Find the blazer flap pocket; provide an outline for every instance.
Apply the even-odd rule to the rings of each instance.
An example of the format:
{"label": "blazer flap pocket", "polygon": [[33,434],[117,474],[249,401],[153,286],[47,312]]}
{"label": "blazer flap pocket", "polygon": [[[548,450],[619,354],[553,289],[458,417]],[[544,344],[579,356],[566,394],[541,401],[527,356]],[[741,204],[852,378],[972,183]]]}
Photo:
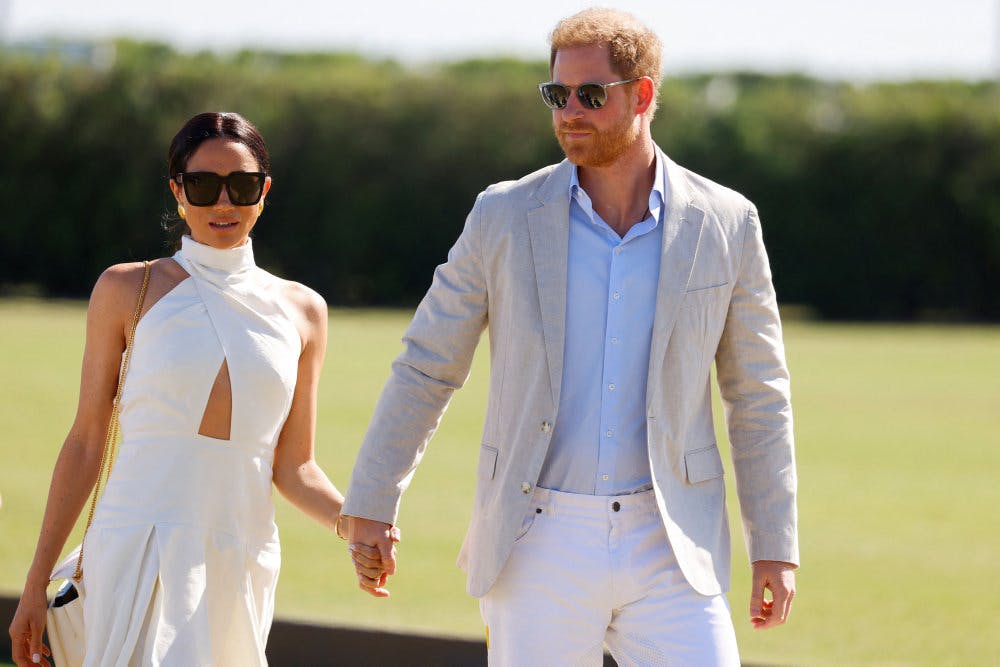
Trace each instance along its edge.
{"label": "blazer flap pocket", "polygon": [[681,307],[686,308],[697,307],[720,299],[724,295],[728,295],[730,288],[730,283],[727,281],[718,284],[691,289],[685,292]]}
{"label": "blazer flap pocket", "polygon": [[689,483],[695,484],[722,476],[724,471],[718,447],[714,444],[708,447],[692,451],[685,454],[685,462],[686,476]]}
{"label": "blazer flap pocket", "polygon": [[495,475],[496,465],[498,454],[498,448],[483,444],[480,451],[477,478],[486,480],[493,479]]}

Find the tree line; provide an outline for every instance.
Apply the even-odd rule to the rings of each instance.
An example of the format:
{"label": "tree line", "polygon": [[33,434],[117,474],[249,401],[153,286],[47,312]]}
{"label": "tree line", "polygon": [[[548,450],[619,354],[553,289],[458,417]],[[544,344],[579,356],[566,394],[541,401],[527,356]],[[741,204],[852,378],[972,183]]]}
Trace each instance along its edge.
{"label": "tree line", "polygon": [[[165,150],[172,136],[189,117],[204,110],[237,110],[259,126],[271,151],[274,186],[255,234],[258,263],[278,274],[311,285],[333,305],[414,305],[428,286],[433,268],[443,260],[478,192],[493,182],[518,177],[562,158],[535,84],[548,79],[547,63],[499,59],[412,66],[345,53],[181,53],[161,44],[120,40],[98,58],[41,57],[10,50],[0,52],[0,282],[0,294],[34,293],[52,296],[86,297],[99,272],[109,264],[166,254],[173,202],[166,185]],[[677,162],[748,195],[760,210],[780,301],[804,305],[823,319],[1000,321],[1000,85],[992,82],[924,81],[864,84],[738,72],[665,78],[653,133],[658,144]]]}

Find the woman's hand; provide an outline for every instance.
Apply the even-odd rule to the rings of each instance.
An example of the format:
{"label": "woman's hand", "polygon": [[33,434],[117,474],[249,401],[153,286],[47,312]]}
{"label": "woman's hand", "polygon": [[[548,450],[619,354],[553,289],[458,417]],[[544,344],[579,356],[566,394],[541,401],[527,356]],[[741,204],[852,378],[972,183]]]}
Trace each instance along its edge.
{"label": "woman's hand", "polygon": [[18,667],[33,667],[37,665],[51,667],[47,657],[52,654],[42,641],[42,637],[46,622],[47,600],[45,588],[35,589],[26,588],[20,599],[14,618],[9,628],[12,648],[12,658]]}
{"label": "woman's hand", "polygon": [[354,566],[360,583],[367,588],[376,588],[385,584],[386,572],[381,559],[381,555],[377,547],[365,545],[360,543],[351,543],[349,548]]}
{"label": "woman's hand", "polygon": [[[389,593],[385,586],[389,575],[395,573],[396,557],[395,546],[402,538],[398,527],[355,517],[345,516],[344,521],[348,523],[348,528],[351,539],[349,548],[360,586],[364,590],[377,597],[388,597]],[[359,527],[374,523],[386,528],[382,533],[388,538],[389,550],[387,555],[380,544],[367,544],[360,536]]]}

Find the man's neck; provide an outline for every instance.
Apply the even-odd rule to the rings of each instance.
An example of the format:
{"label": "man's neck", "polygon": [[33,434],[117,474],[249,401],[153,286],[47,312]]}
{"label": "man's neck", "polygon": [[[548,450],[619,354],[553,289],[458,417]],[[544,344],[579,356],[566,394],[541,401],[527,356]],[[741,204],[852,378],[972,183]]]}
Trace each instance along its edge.
{"label": "man's neck", "polygon": [[580,184],[591,199],[594,209],[600,216],[620,237],[624,237],[631,227],[644,219],[648,213],[648,196],[655,180],[655,149],[651,138],[644,133],[636,141],[630,149],[612,164],[604,167],[578,167],[578,177]]}

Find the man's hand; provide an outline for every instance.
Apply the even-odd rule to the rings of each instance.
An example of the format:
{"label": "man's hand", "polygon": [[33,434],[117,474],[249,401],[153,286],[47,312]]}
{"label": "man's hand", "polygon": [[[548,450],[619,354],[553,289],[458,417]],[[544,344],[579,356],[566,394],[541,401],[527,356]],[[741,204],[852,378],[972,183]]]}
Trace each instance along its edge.
{"label": "man's hand", "polygon": [[399,528],[387,523],[353,516],[349,520],[348,538],[349,546],[361,589],[376,597],[387,597],[391,594],[385,587],[389,575],[396,574],[396,555],[394,543],[400,540]]}
{"label": "man's hand", "polygon": [[[795,594],[795,566],[789,563],[776,561],[757,561],[752,564],[752,583],[750,605],[750,620],[755,630],[765,629],[784,624],[789,616],[792,600]],[[772,600],[766,600],[764,596],[765,589],[770,590]]]}

